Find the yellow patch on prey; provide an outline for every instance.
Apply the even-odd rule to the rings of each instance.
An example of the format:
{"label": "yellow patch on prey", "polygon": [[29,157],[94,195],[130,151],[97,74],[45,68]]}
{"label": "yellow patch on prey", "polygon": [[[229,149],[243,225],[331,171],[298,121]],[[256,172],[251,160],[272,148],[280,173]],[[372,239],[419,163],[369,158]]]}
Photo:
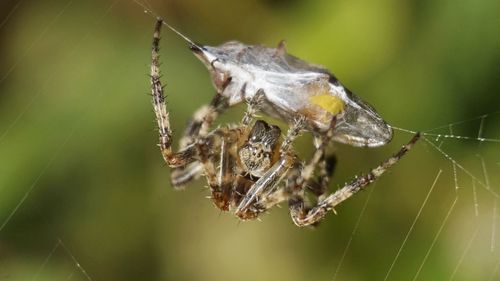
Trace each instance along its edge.
{"label": "yellow patch on prey", "polygon": [[312,96],[309,98],[310,102],[314,104],[319,106],[328,112],[329,112],[334,115],[339,113],[344,110],[345,104],[341,99],[335,96],[328,94],[324,94],[326,95],[320,95]]}

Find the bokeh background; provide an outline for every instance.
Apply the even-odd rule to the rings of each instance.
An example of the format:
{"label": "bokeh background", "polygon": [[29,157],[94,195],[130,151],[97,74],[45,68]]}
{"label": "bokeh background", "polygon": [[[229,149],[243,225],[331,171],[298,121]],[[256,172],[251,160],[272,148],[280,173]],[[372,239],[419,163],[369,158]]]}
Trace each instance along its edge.
{"label": "bokeh background", "polygon": [[[150,1],[153,10],[196,41],[213,46],[235,38],[246,43],[272,46],[286,38],[289,53],[330,68],[345,85],[374,106],[391,125],[412,130],[425,130],[445,126],[434,132],[449,133],[450,123],[489,114],[484,117],[451,126],[452,133],[473,137],[472,141],[428,138],[468,170],[454,169],[452,164],[428,142],[423,141],[394,168],[369,189],[343,204],[316,229],[298,229],[290,220],[286,206],[274,209],[259,222],[239,222],[230,214],[218,212],[208,199],[203,179],[192,184],[184,191],[174,191],[169,185],[169,173],[158,151],[154,117],[150,104],[148,72],[154,19],[132,0],[83,1],[69,0],[2,0],[0,8],[0,280],[396,280],[500,280],[499,216],[494,193],[499,191],[500,143],[473,140],[478,137],[500,139],[498,78],[500,74],[500,2],[495,0],[468,0],[292,1],[278,0]],[[207,72],[175,34],[164,29],[162,43],[162,67],[174,130],[179,135],[193,111],[210,100],[214,93]],[[331,188],[335,189],[354,175],[376,165],[412,136],[398,130],[392,143],[380,149],[360,149],[336,144],[339,162]],[[221,118],[221,124],[241,119],[243,107],[235,107]],[[306,158],[312,150],[307,134],[297,142],[296,149]],[[411,228],[412,232],[398,256],[397,252]],[[429,189],[440,172],[433,190]]]}

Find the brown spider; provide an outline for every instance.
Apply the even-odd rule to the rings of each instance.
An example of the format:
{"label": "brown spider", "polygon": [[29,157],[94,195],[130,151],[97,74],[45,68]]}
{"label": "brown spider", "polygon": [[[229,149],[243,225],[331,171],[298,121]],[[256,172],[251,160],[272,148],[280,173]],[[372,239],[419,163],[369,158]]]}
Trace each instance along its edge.
{"label": "brown spider", "polygon": [[[255,219],[263,212],[280,202],[287,201],[293,221],[298,226],[313,225],[323,218],[327,212],[374,181],[399,160],[413,145],[420,138],[418,133],[394,155],[366,174],[358,177],[332,194],[325,194],[335,163],[335,158],[325,153],[324,147],[331,142],[334,137],[335,123],[328,132],[315,136],[317,150],[305,166],[292,150],[292,143],[302,130],[307,130],[307,118],[297,113],[284,139],[278,127],[253,118],[262,105],[264,93],[260,90],[250,98],[246,100],[248,108],[240,124],[224,126],[210,131],[210,126],[221,110],[228,106],[228,99],[218,93],[209,106],[205,106],[198,110],[180,142],[180,149],[177,153],[172,150],[172,133],[162,85],[160,81],[159,45],[162,20],[158,19],[155,26],[152,49],[151,81],[153,104],[159,130],[159,145],[164,159],[172,171],[172,186],[179,187],[203,174],[207,179],[214,204],[223,211],[232,211],[242,220]],[[316,197],[316,203],[313,207],[305,203],[306,192]],[[315,173],[317,167],[320,171],[316,177]]]}

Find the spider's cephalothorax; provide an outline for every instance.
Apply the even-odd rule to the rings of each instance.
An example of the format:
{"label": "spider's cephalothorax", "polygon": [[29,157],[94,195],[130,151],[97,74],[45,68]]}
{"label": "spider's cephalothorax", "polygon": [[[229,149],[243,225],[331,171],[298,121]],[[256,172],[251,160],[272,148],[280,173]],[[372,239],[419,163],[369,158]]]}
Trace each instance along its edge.
{"label": "spider's cephalothorax", "polygon": [[[202,175],[206,177],[214,204],[223,211],[233,211],[242,220],[257,218],[264,211],[281,202],[288,202],[293,222],[298,226],[313,225],[323,218],[333,208],[374,181],[398,161],[413,145],[420,138],[418,133],[395,154],[364,175],[359,176],[332,194],[327,194],[327,188],[334,168],[335,158],[326,153],[326,147],[333,140],[350,142],[355,145],[375,146],[387,141],[391,134],[390,129],[369,106],[351,96],[344,100],[333,98],[328,94],[314,95],[308,99],[311,104],[307,105],[295,104],[302,99],[292,96],[281,102],[298,105],[300,110],[294,111],[270,104],[264,88],[254,89],[260,84],[244,84],[240,92],[248,106],[247,111],[239,125],[223,126],[211,131],[210,126],[220,112],[231,104],[231,97],[219,92],[210,104],[199,109],[188,126],[180,143],[179,152],[174,152],[172,148],[172,133],[162,85],[160,81],[159,52],[160,29],[164,21],[157,19],[153,40],[151,75],[151,85],[153,101],[159,132],[159,144],[164,160],[172,170],[172,186],[179,187]],[[311,159],[304,164],[292,150],[292,143],[301,131],[311,131],[311,123],[318,125],[313,131],[316,149]],[[290,125],[285,137],[281,137],[281,131],[278,127],[253,118],[258,110],[266,109],[280,113]],[[299,65],[308,70],[319,72],[320,68],[305,65],[294,57],[286,57],[293,73],[298,75],[287,77],[300,79],[304,73],[298,74],[293,71],[293,66]],[[228,88],[233,81],[221,72],[215,71],[217,87]],[[315,105],[331,113],[329,118],[324,119],[319,115]],[[207,65],[213,68],[220,56],[206,59]],[[246,97],[244,90],[252,87],[256,92]],[[192,47],[197,52],[204,52],[202,48],[192,42]],[[315,197],[313,205],[304,198]],[[352,134],[347,133],[350,127]],[[276,56],[284,56],[280,52]]]}
{"label": "spider's cephalothorax", "polygon": [[260,177],[267,171],[279,156],[279,148],[278,150],[279,139],[281,135],[281,130],[276,126],[270,126],[266,123],[258,119],[250,132],[247,143],[239,149],[238,154],[243,169],[253,176]]}
{"label": "spider's cephalothorax", "polygon": [[[281,141],[281,131],[277,126],[269,125],[260,119],[252,124],[246,123],[219,128],[211,132],[205,137],[200,137],[198,142],[194,145],[200,153],[199,161],[203,164],[212,193],[212,199],[217,207],[225,211],[237,208],[243,200],[251,200],[252,204],[235,213],[242,219],[256,218],[260,213],[274,204],[274,197],[262,197],[260,191],[255,190],[255,196],[250,199],[245,197],[251,189],[261,184],[262,191],[272,190],[277,180],[259,182],[260,179],[270,179],[283,176],[293,165],[297,157],[290,151],[282,150]],[[213,179],[209,174],[218,175]],[[214,167],[219,167],[219,171],[214,171]],[[207,144],[211,149],[206,149]],[[271,169],[275,172],[270,173]]]}

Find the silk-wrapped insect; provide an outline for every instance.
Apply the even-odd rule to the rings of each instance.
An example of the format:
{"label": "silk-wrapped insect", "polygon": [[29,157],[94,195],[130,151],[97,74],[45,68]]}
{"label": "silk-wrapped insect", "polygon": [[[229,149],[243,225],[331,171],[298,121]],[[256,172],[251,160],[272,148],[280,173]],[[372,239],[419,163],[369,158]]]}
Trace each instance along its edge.
{"label": "silk-wrapped insect", "polygon": [[[327,212],[378,178],[407,152],[419,138],[418,133],[394,155],[366,174],[358,177],[332,194],[326,194],[336,161],[334,157],[326,154],[326,148],[333,141],[359,146],[376,147],[388,143],[392,137],[392,129],[373,108],[349,91],[325,68],[305,62],[286,53],[283,41],[275,48],[247,45],[234,41],[225,43],[218,47],[211,47],[197,44],[158,18],[155,27],[152,52],[151,79],[153,102],[159,129],[161,152],[166,163],[172,168],[172,185],[178,187],[203,174],[207,179],[214,203],[221,211],[233,210],[240,219],[254,219],[271,207],[283,201],[288,202],[293,221],[297,226],[311,225],[322,219]],[[172,148],[172,133],[162,85],[160,81],[159,54],[160,31],[163,23],[187,41],[191,50],[209,69],[216,93],[210,104],[196,111],[181,140],[179,152],[174,152]],[[247,103],[248,108],[241,122],[235,125],[229,125],[210,130],[211,125],[219,114],[228,107],[242,102]],[[292,150],[293,140],[303,131],[312,132],[316,149],[311,159],[304,164]],[[280,129],[261,120],[253,120],[258,110],[289,123],[289,130],[283,139]],[[307,192],[316,197],[314,204],[305,201]]]}

